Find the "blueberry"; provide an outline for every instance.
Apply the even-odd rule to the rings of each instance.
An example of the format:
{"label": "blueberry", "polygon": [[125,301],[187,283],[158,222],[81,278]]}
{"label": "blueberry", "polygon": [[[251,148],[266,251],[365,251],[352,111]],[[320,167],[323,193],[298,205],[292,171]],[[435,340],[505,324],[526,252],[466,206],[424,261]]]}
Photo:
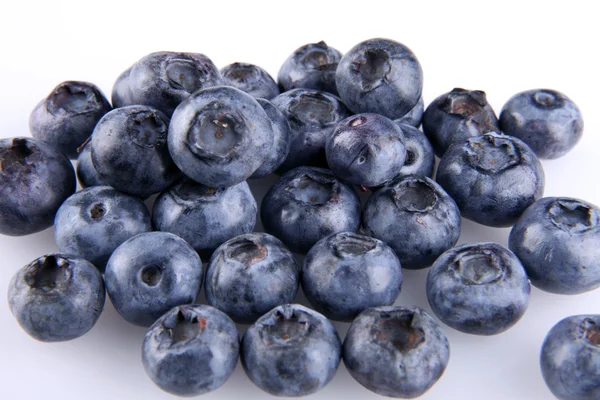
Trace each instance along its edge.
{"label": "blueberry", "polygon": [[102,116],[111,110],[111,105],[97,86],[87,82],[67,81],[58,85],[46,98],[39,102],[30,116],[29,124],[31,133],[34,138],[46,141],[56,147],[72,159],[77,158],[78,149],[91,135],[95,126]]}
{"label": "blueberry", "polygon": [[494,335],[505,331],[518,322],[525,312],[529,303],[530,285],[527,275],[519,259],[508,249],[498,244],[489,242],[463,245],[448,250],[435,261],[427,277],[426,292],[429,303],[437,317],[444,323],[461,332],[480,335]]}
{"label": "blueberry", "polygon": [[207,303],[223,311],[237,323],[251,323],[267,312],[279,305],[290,303],[294,300],[299,287],[300,279],[300,269],[293,255],[280,240],[266,233],[250,233],[235,237],[224,243],[215,250],[208,265],[205,286]]}
{"label": "blueberry", "polygon": [[264,99],[257,99],[257,101],[264,109],[269,119],[273,133],[273,141],[271,147],[267,156],[260,167],[252,174],[250,178],[262,178],[272,173],[280,167],[287,157],[291,148],[290,128],[287,119],[283,113],[269,101]]}
{"label": "blueberry", "polygon": [[545,291],[561,294],[578,294],[592,290],[600,286],[600,209],[596,206],[578,199],[549,197],[538,200],[527,209],[512,228],[509,238],[509,247],[521,260],[533,285]]}
{"label": "blueberry", "polygon": [[329,234],[348,231],[355,232],[360,228],[360,200],[351,186],[337,179],[330,170],[313,167],[299,167],[284,174],[267,192],[261,204],[261,219],[266,231],[272,234],[281,240],[292,250],[296,252],[306,252],[317,242]]}
{"label": "blueberry", "polygon": [[88,188],[78,192],[67,198],[57,211],[54,226],[56,243],[61,252],[85,259],[91,262],[102,271],[114,249],[131,237],[151,230],[151,222],[149,212],[141,199],[124,194],[106,186],[98,186]]}
{"label": "blueberry", "polygon": [[306,255],[302,271],[302,287],[307,299],[318,312],[333,320],[350,321],[366,308],[393,304],[400,293],[402,281],[402,272],[400,262],[392,249],[380,240],[350,232],[344,232],[331,235],[317,242]]}
{"label": "blueberry", "polygon": [[37,139],[21,137],[0,139],[0,185],[2,192],[0,199],[0,233],[5,235],[16,236],[26,235],[41,231],[53,225],[56,212],[64,200],[76,191],[76,181],[74,169],[68,158],[53,146]]}
{"label": "blueberry", "polygon": [[410,175],[405,177],[398,178],[372,194],[364,208],[362,218],[364,228],[367,233],[381,240],[393,248],[400,260],[402,267],[409,269],[420,269],[429,267],[440,254],[455,245],[460,235],[461,222],[458,207],[451,197],[437,184],[432,180],[424,176]]}
{"label": "blueberry", "polygon": [[600,376],[597,372],[600,368],[600,315],[577,315],[565,318],[552,327],[545,338],[541,349],[540,362],[543,377],[548,387],[557,398],[563,400],[588,400],[600,398]]}
{"label": "blueberry", "polygon": [[162,191],[170,186],[182,176],[180,172],[171,158],[167,146],[167,135],[169,120],[163,113],[151,107],[145,106],[126,106],[112,111],[105,115],[96,126],[91,141],[91,156],[94,167],[102,180],[119,191],[144,198]]}
{"label": "blueberry", "polygon": [[546,89],[536,89],[519,93],[514,96],[504,105],[500,115],[500,127],[505,134],[517,137],[529,145],[540,159],[553,159],[561,157],[571,150],[579,141],[583,133],[584,124],[580,110],[574,102],[566,96],[558,91]]}
{"label": "blueberry", "polygon": [[261,389],[275,396],[305,396],[321,390],[334,376],[340,361],[341,353],[341,342],[333,325],[322,315],[301,305],[290,304],[277,307],[260,318],[244,334],[241,344],[241,359],[243,367],[251,381]]}
{"label": "blueberry", "polygon": [[251,64],[238,62],[225,66],[220,70],[224,85],[232,86],[245,92],[258,99],[259,98],[270,100],[279,94],[279,89],[277,84],[267,71],[258,66]]}
{"label": "blueberry", "polygon": [[526,208],[543,195],[545,178],[541,163],[534,153],[527,145],[517,138],[491,132],[462,142],[457,142],[450,146],[438,165],[436,180],[456,202],[463,217],[487,226],[504,227],[513,225]]}
{"label": "blueberry", "polygon": [[147,373],[151,380],[164,391],[181,396],[195,396],[212,391],[220,387],[231,375],[237,363],[239,350],[239,337],[235,325],[227,315],[212,307],[204,305],[182,305],[172,309],[156,321],[147,332],[142,343],[142,362]]}
{"label": "blueberry", "polygon": [[91,143],[87,141],[77,158],[77,165],[76,172],[80,185],[84,188],[95,186],[108,186],[108,184],[101,178],[93,164],[91,156]]}
{"label": "blueberry", "polygon": [[403,116],[394,121],[400,124],[407,124],[417,128],[421,125],[424,111],[424,101],[421,95],[417,104],[407,113]]}
{"label": "blueberry", "polygon": [[342,57],[336,71],[336,85],[341,98],[348,107],[356,113],[374,113],[381,114],[391,119],[401,118],[411,111],[417,104],[421,97],[423,82],[422,69],[415,55],[409,48],[402,44],[388,39],[371,39],[358,44]]}
{"label": "blueberry", "polygon": [[319,42],[305,45],[297,49],[285,60],[278,73],[278,80],[279,86],[282,92],[298,88],[315,89],[315,90],[324,91],[337,95],[338,94],[335,82],[335,74],[337,67],[342,55],[338,50],[327,45],[323,40]]}
{"label": "blueberry", "polygon": [[262,164],[269,154],[273,141],[273,133],[269,117],[257,101],[248,94],[229,86],[220,86],[196,92],[183,102],[174,113],[169,126],[168,145],[172,158],[183,173],[192,179],[207,186],[226,187],[235,185],[249,178]]}
{"label": "blueberry", "polygon": [[401,128],[391,120],[381,115],[365,113],[349,117],[338,123],[332,135],[328,137],[326,144],[326,154],[328,165],[337,176],[351,183],[372,187],[381,185],[398,175],[405,161],[406,153],[403,134]]}
{"label": "blueberry", "polygon": [[228,188],[213,188],[202,185],[191,180],[187,180],[160,194],[154,205],[152,217],[152,222],[155,229],[172,233],[181,237],[203,256],[209,257],[213,250],[229,239],[242,234],[251,232],[254,228],[256,222],[257,204],[246,181]]}
{"label": "blueberry", "polygon": [[404,144],[406,148],[406,158],[404,164],[400,170],[399,176],[404,176],[413,174],[431,177],[433,176],[435,161],[435,156],[433,148],[426,136],[418,129],[411,125],[400,122],[402,119],[395,121],[400,127],[404,136]]}
{"label": "blueberry", "polygon": [[343,346],[343,360],[351,376],[367,389],[384,396],[404,398],[412,398],[420,396],[432,387],[440,378],[448,364],[450,352],[449,343],[442,329],[428,313],[419,307],[409,308],[388,306],[371,308],[364,311],[353,321],[346,335]]}
{"label": "blueberry", "polygon": [[10,309],[20,325],[29,335],[38,340],[46,342],[52,342],[72,340],[88,332],[95,324],[103,310],[105,299],[105,290],[102,276],[92,264],[85,260],[54,253],[40,257],[22,268],[13,276],[8,289],[8,300]]}
{"label": "blueberry", "polygon": [[455,142],[463,142],[468,139],[489,132],[499,132],[499,124],[495,113],[487,101],[485,92],[478,90],[471,91],[459,88],[455,89],[438,97],[428,106],[423,115],[423,130],[433,146],[438,157],[442,157],[450,145]]}

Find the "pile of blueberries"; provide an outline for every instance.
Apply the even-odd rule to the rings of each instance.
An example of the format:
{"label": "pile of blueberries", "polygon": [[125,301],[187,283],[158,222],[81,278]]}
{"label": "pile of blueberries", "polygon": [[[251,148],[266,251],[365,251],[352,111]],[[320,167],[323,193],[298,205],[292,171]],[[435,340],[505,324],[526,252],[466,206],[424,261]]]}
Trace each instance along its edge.
{"label": "pile of blueberries", "polygon": [[[276,80],[255,64],[234,63],[219,70],[206,55],[191,53],[159,52],[146,55],[119,76],[112,90],[112,105],[94,84],[64,81],[36,106],[30,118],[31,137],[18,137],[0,140],[0,233],[15,236],[30,234],[53,226],[59,253],[43,255],[18,271],[9,285],[8,306],[23,329],[35,339],[49,342],[71,340],[91,330],[103,309],[106,291],[118,313],[129,323],[149,327],[142,344],[142,361],[148,375],[162,390],[187,397],[216,389],[230,377],[239,357],[251,382],[274,396],[303,396],[319,391],[332,379],[342,358],[350,374],[367,389],[387,397],[414,398],[426,392],[442,375],[449,360],[449,343],[439,323],[423,309],[393,306],[402,288],[402,269],[430,268],[425,289],[431,308],[441,322],[459,331],[480,335],[497,335],[517,323],[527,309],[531,284],[551,293],[576,294],[600,287],[600,208],[575,198],[543,198],[544,174],[540,160],[564,156],[579,140],[584,129],[580,110],[567,96],[550,89],[529,90],[511,97],[497,118],[482,91],[457,88],[436,98],[425,110],[422,95],[423,73],[415,54],[403,44],[387,39],[371,39],[358,44],[344,55],[322,42],[299,47],[283,64]],[[582,315],[561,320],[548,334],[541,352],[541,370],[550,389],[560,399],[600,399],[600,315]],[[455,247],[460,234],[461,216],[487,226],[511,227],[509,249],[495,243],[475,243]],[[281,175],[259,206],[266,233],[253,233],[259,208],[246,180],[274,174]],[[352,322],[343,344],[330,320]],[[300,286],[313,309],[293,303]],[[194,304],[203,285],[208,305]],[[251,325],[240,340],[235,323]],[[143,201],[156,194],[151,215]],[[356,191],[372,192],[363,206]],[[306,254],[301,268],[293,253]],[[84,189],[76,192],[76,176]],[[434,178],[435,155],[440,158]],[[76,174],[70,160],[77,158]]]}

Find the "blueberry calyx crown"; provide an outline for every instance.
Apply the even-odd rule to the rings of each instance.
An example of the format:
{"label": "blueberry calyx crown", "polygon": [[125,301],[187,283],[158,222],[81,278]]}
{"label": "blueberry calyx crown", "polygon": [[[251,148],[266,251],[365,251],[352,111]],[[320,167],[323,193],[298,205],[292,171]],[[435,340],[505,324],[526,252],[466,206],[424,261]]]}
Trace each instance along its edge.
{"label": "blueberry calyx crown", "polygon": [[504,275],[505,269],[501,258],[492,250],[479,247],[471,247],[460,252],[454,257],[454,261],[450,266],[459,276],[466,285],[481,285],[492,284],[502,279]]}
{"label": "blueberry calyx crown", "polygon": [[371,327],[372,333],[371,337],[374,337],[382,343],[388,343],[401,353],[407,353],[415,349],[427,340],[423,328],[416,326],[416,315],[415,311],[408,309],[401,309],[390,312],[383,311],[379,313],[380,322]]}
{"label": "blueberry calyx crown", "polygon": [[163,146],[166,144],[166,138],[168,127],[156,112],[144,110],[131,115],[128,124],[127,132],[128,132],[133,143],[144,148],[153,148]]}
{"label": "blueberry calyx crown", "polygon": [[591,318],[585,318],[582,322],[580,326],[581,331],[580,336],[585,342],[592,346],[596,348],[600,348],[600,326]]}
{"label": "blueberry calyx crown", "polygon": [[376,249],[378,247],[376,239],[354,233],[349,232],[332,236],[331,240],[336,256],[340,258],[347,258],[358,257]]}
{"label": "blueberry calyx crown", "polygon": [[558,199],[549,204],[547,209],[547,213],[550,220],[557,227],[568,232],[577,233],[581,233],[598,227],[599,217],[593,208],[579,201],[572,199]]}
{"label": "blueberry calyx crown", "polygon": [[222,109],[222,105],[217,102],[213,102],[195,116],[188,130],[187,137],[187,145],[191,152],[208,163],[211,161],[220,161],[228,158],[233,155],[235,149],[243,143],[244,139],[247,134],[248,126],[244,117],[240,113],[233,110],[228,110]]}
{"label": "blueberry calyx crown", "polygon": [[160,266],[153,264],[149,264],[140,269],[139,278],[146,286],[152,287],[156,286],[160,283],[162,276],[162,269]]}
{"label": "blueberry calyx crown", "polygon": [[96,202],[98,203],[93,203],[89,209],[89,217],[94,221],[98,221],[100,220],[106,215],[107,211],[105,204],[101,202]]}
{"label": "blueberry calyx crown", "polygon": [[199,201],[208,202],[214,202],[219,200],[221,194],[227,189],[223,188],[216,188],[204,185],[188,179],[175,187],[172,192],[174,198],[181,201],[195,203]]}
{"label": "blueberry calyx crown", "polygon": [[101,108],[98,98],[91,88],[72,81],[66,81],[57,86],[54,90],[48,97],[47,106],[48,112],[56,116],[63,114],[75,115],[82,114],[97,110]]}
{"label": "blueberry calyx crown", "polygon": [[160,342],[162,346],[169,347],[180,344],[184,344],[193,340],[200,336],[208,323],[206,319],[200,316],[191,308],[187,306],[180,306],[171,310],[162,323],[160,329]]}
{"label": "blueberry calyx crown", "polygon": [[319,92],[310,93],[304,92],[298,97],[291,100],[289,107],[290,116],[294,121],[299,122],[304,125],[308,125],[325,127],[336,122],[334,115],[334,105],[328,97]]}
{"label": "blueberry calyx crown", "polygon": [[201,88],[202,84],[202,77],[207,73],[199,70],[195,61],[191,59],[182,57],[177,57],[175,58],[166,58],[164,66],[164,71],[168,84],[173,88],[177,90],[182,90],[190,94]]}
{"label": "blueberry calyx crown", "polygon": [[244,238],[240,239],[229,243],[228,247],[233,249],[228,253],[227,257],[237,261],[244,265],[249,266],[253,265],[265,259],[268,255],[268,249],[260,243]]}
{"label": "blueberry calyx crown", "polygon": [[362,80],[362,89],[366,92],[371,91],[382,85],[387,80],[387,76],[390,72],[392,68],[388,52],[383,49],[373,48],[375,49],[368,49],[358,57],[355,60],[352,64],[354,71],[359,74]]}
{"label": "blueberry calyx crown", "polygon": [[467,163],[481,172],[488,174],[497,174],[520,164],[521,160],[521,154],[510,137],[493,133],[490,133],[469,139],[465,147],[465,154]]}
{"label": "blueberry calyx crown", "polygon": [[532,94],[532,99],[534,104],[538,107],[544,109],[551,109],[558,108],[562,107],[564,102],[555,91],[542,89],[537,91]]}
{"label": "blueberry calyx crown", "polygon": [[12,168],[30,167],[29,157],[35,154],[34,149],[30,148],[30,143],[24,138],[17,137],[12,139],[10,147],[4,148],[0,150],[0,171],[7,171]]}
{"label": "blueberry calyx crown", "polygon": [[290,192],[296,201],[303,203],[310,206],[317,206],[324,205],[335,200],[339,194],[339,186],[336,180],[330,177],[313,175],[313,174],[304,173],[290,182],[286,188],[286,190]]}
{"label": "blueberry calyx crown", "polygon": [[310,316],[302,310],[297,309],[290,305],[280,307],[273,312],[266,321],[262,323],[260,334],[263,341],[267,344],[275,344],[284,345],[293,340],[297,340],[307,336],[310,329]]}
{"label": "blueberry calyx crown", "polygon": [[224,75],[224,76],[233,81],[240,83],[252,82],[258,79],[260,75],[260,71],[256,66],[249,64],[236,62],[236,63],[231,64]]}
{"label": "blueberry calyx crown", "polygon": [[25,274],[25,281],[31,288],[38,289],[44,292],[50,292],[59,288],[67,283],[71,277],[71,273],[70,264],[68,260],[56,254],[51,254],[39,258],[28,265]]}
{"label": "blueberry calyx crown", "polygon": [[337,66],[337,61],[330,61],[328,52],[329,48],[324,41],[320,41],[320,42],[312,44],[306,53],[301,56],[300,61],[302,64],[310,68],[320,71],[334,71]]}
{"label": "blueberry calyx crown", "polygon": [[455,88],[447,94],[441,105],[441,107],[446,113],[451,114],[459,115],[467,119],[476,118],[477,114],[481,112],[483,108],[487,105],[486,95],[484,91],[476,90],[472,91],[460,88]]}
{"label": "blueberry calyx crown", "polygon": [[392,187],[394,203],[401,210],[414,213],[425,213],[433,209],[438,202],[438,196],[434,188],[426,181],[417,177],[410,179],[405,179],[401,182],[394,184]]}

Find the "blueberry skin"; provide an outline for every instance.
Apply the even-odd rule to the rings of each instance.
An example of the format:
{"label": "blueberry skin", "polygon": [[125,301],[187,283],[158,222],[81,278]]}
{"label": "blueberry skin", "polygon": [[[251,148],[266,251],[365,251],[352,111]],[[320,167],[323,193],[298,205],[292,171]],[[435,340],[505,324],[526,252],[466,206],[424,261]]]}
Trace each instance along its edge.
{"label": "blueberry skin", "polygon": [[503,107],[500,114],[500,128],[506,134],[517,137],[529,145],[540,159],[555,159],[567,154],[579,141],[583,133],[584,122],[580,111],[574,102],[566,96],[558,91],[547,89],[536,89],[519,93],[512,97]]}
{"label": "blueberry skin", "polygon": [[78,155],[78,149],[90,136],[101,117],[112,109],[111,105],[96,85],[87,82],[73,81],[66,81],[58,85],[45,99],[41,100],[30,115],[29,125],[32,136],[37,139],[46,141],[56,147],[72,159],[76,159]]}
{"label": "blueberry skin", "polygon": [[62,253],[85,259],[94,264],[99,270],[103,271],[107,261],[112,253],[117,247],[130,238],[140,233],[151,231],[151,222],[149,212],[141,199],[121,193],[110,187],[104,186],[96,186],[79,191],[71,196],[61,205],[56,214],[54,230],[56,243]]}
{"label": "blueberry skin", "polygon": [[337,176],[351,183],[372,187],[381,185],[398,175],[405,161],[406,155],[403,132],[399,126],[391,120],[381,115],[364,113],[349,117],[338,123],[332,135],[327,138],[326,147],[326,156],[329,167]]}
{"label": "blueberry skin", "polygon": [[514,224],[527,207],[543,195],[545,179],[541,163],[533,151],[519,139],[491,132],[462,142],[457,142],[450,146],[438,165],[436,180],[456,202],[463,217],[487,226],[506,227]]}
{"label": "blueberry skin", "polygon": [[226,241],[236,236],[250,232],[254,229],[257,213],[257,204],[246,181],[228,188],[214,188],[205,186],[188,179],[180,183],[159,195],[154,205],[152,217],[152,223],[156,230],[169,232],[178,235],[188,243],[203,257],[208,257],[219,246]]}
{"label": "blueberry skin", "polygon": [[460,88],[454,88],[453,90],[438,97],[427,107],[423,115],[423,131],[433,146],[438,157],[442,157],[452,143],[457,142],[463,142],[468,139],[489,132],[496,132],[500,131],[498,120],[495,113],[487,101],[485,92],[478,90],[471,91]]}
{"label": "blueberry skin", "polygon": [[146,106],[126,106],[107,113],[100,121],[94,130],[91,141],[91,156],[94,167],[102,180],[121,192],[145,198],[165,190],[181,177],[181,173],[171,158],[167,145],[167,135],[169,120],[163,113],[154,108]]}
{"label": "blueberry skin", "polygon": [[283,113],[269,101],[264,99],[257,99],[257,101],[264,109],[269,119],[273,133],[273,142],[269,152],[262,164],[250,177],[251,179],[261,178],[271,174],[280,167],[287,157],[289,153],[291,145],[291,137],[290,128],[287,119]]}
{"label": "blueberry skin", "polygon": [[267,71],[258,66],[252,64],[235,62],[224,67],[220,71],[224,85],[232,86],[249,94],[256,99],[260,98],[269,100],[277,96],[280,92],[277,84]]}
{"label": "blueberry skin", "polygon": [[461,222],[459,209],[453,199],[444,191],[442,187],[429,178],[415,175],[398,178],[372,194],[365,205],[362,216],[363,227],[368,234],[383,241],[395,251],[404,269],[421,269],[429,267],[442,253],[456,244],[460,235]]}
{"label": "blueberry skin", "polygon": [[206,297],[208,303],[224,312],[237,323],[253,323],[261,316],[279,305],[290,303],[294,300],[300,284],[300,269],[293,255],[280,240],[266,233],[248,233],[231,239],[224,243],[215,250],[208,265],[205,286]]}
{"label": "blueberry skin", "polygon": [[559,294],[578,294],[593,290],[600,286],[600,209],[596,206],[581,200],[563,197],[548,197],[536,201],[525,211],[513,227],[509,236],[509,248],[518,256],[526,270],[532,284],[542,290]]}
{"label": "blueberry skin", "polygon": [[285,60],[280,69],[278,75],[278,83],[281,90],[283,92],[298,88],[312,89],[331,93],[337,96],[338,92],[336,87],[335,76],[336,70],[342,55],[338,50],[327,45],[323,40],[317,43],[306,44],[297,49]]}
{"label": "blueberry skin", "polygon": [[495,335],[505,331],[517,323],[528,307],[530,292],[530,284],[526,273],[519,259],[508,249],[496,243],[487,242],[463,245],[448,250],[437,259],[428,273],[426,285],[426,294],[433,311],[442,322],[453,328],[465,333],[480,335]]}
{"label": "blueberry skin", "polygon": [[546,336],[541,349],[540,359],[541,371],[547,386],[558,399],[565,400],[587,400],[600,398],[600,377],[598,373],[600,366],[600,315],[576,315],[565,318],[552,327]]}
{"label": "blueberry skin", "polygon": [[76,188],[75,172],[71,163],[67,157],[52,145],[36,139],[24,137],[0,139],[0,187],[2,187],[2,196],[0,196],[0,234],[12,236],[21,236],[39,232],[53,225],[56,212],[65,199],[75,192]]}
{"label": "blueberry skin", "polygon": [[435,156],[433,148],[426,136],[416,127],[401,122],[402,120],[394,120],[400,127],[404,136],[404,143],[406,150],[406,158],[404,164],[400,170],[399,176],[404,176],[413,174],[431,177],[433,176],[435,161]]}
{"label": "blueberry skin", "polygon": [[89,141],[78,154],[77,161],[76,172],[79,183],[84,188],[95,186],[108,186],[108,184],[101,178],[93,164],[91,156],[91,145]]}
{"label": "blueberry skin", "polygon": [[360,200],[351,186],[336,178],[331,171],[322,168],[310,167],[299,167],[284,174],[269,190],[263,199],[261,206],[261,219],[266,231],[280,239],[294,252],[305,253],[319,240],[333,233],[342,232],[356,232],[360,227]]}
{"label": "blueberry skin", "polygon": [[302,270],[302,286],[304,294],[316,311],[333,320],[350,322],[366,308],[393,304],[400,293],[402,282],[402,271],[400,262],[392,249],[380,240],[350,232],[344,232],[331,235],[317,242],[307,253]]}
{"label": "blueberry skin", "polygon": [[333,132],[336,125],[344,119],[350,116],[350,112],[338,97],[326,92],[309,89],[294,89],[281,94],[273,99],[272,103],[282,111],[289,122],[291,146],[288,156],[278,171],[283,173],[300,166],[308,166],[327,167],[325,148],[327,139]]}
{"label": "blueberry skin", "polygon": [[214,187],[227,187],[235,185],[249,178],[263,163],[270,151],[274,137],[269,118],[259,103],[251,96],[237,89],[227,86],[219,86],[196,92],[183,102],[174,113],[169,126],[168,141],[169,152],[177,165],[185,175],[202,184]]}
{"label": "blueberry skin", "polygon": [[400,124],[407,124],[417,128],[421,125],[424,112],[424,103],[422,95],[419,99],[417,104],[407,113],[403,116],[394,121]]}
{"label": "blueberry skin", "polygon": [[56,253],[52,253],[39,258],[22,268],[13,276],[8,289],[8,300],[10,309],[20,326],[32,337],[42,342],[54,342],[72,340],[88,332],[95,324],[103,309],[105,301],[105,289],[101,273],[88,261]]}
{"label": "blueberry skin", "polygon": [[346,105],[355,113],[374,113],[381,114],[391,119],[401,118],[413,109],[421,97],[423,82],[423,76],[420,64],[413,52],[403,44],[387,39],[371,39],[358,44],[342,57],[336,71],[336,85],[341,98]]}
{"label": "blueberry skin", "polygon": [[420,396],[431,388],[440,378],[448,364],[450,352],[449,343],[442,329],[428,313],[419,307],[411,308],[389,306],[370,308],[362,312],[352,323],[346,335],[343,346],[343,359],[346,367],[353,378],[366,388],[380,395],[399,398],[412,398]]}
{"label": "blueberry skin", "polygon": [[306,307],[296,304],[287,304],[274,309],[257,320],[245,333],[241,342],[241,360],[245,371],[252,382],[267,393],[276,396],[303,396],[315,393],[323,388],[334,376],[341,358],[341,341],[333,325],[322,315]]}
{"label": "blueberry skin", "polygon": [[239,336],[235,325],[227,315],[212,307],[204,305],[182,305],[172,309],[162,316],[148,330],[142,343],[142,362],[147,374],[155,384],[168,393],[180,396],[197,396],[217,389],[230,377],[236,365],[239,355]]}
{"label": "blueberry skin", "polygon": [[222,79],[218,69],[209,58],[202,54],[195,53],[169,52],[162,51],[149,54],[138,61],[120,75],[113,87],[112,101],[115,108],[131,105],[145,105],[153,107],[159,110],[169,117],[173,114],[176,107],[185,99],[193,93],[201,89],[221,85]]}

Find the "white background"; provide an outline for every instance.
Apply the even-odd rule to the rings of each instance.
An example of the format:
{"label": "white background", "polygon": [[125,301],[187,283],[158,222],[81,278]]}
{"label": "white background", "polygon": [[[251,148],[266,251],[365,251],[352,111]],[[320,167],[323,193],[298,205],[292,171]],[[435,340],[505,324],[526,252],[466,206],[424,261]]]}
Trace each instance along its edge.
{"label": "white background", "polygon": [[[585,119],[585,133],[579,145],[565,157],[544,163],[547,196],[573,196],[600,205],[600,107],[598,10],[588,2],[466,2],[452,1],[436,3],[367,1],[338,3],[321,1],[268,2],[248,1],[236,3],[228,1],[194,2],[166,1],[22,2],[0,1],[0,137],[28,135],[28,117],[35,104],[63,80],[83,80],[95,83],[109,96],[115,78],[132,63],[151,51],[172,50],[199,52],[207,55],[220,67],[237,60],[261,65],[276,78],[278,68],[291,52],[303,44],[323,40],[344,53],[361,40],[384,36],[404,43],[415,52],[423,67],[425,104],[454,87],[484,90],[497,114],[508,98],[519,91],[541,87],[560,90],[577,102]],[[60,344],[43,344],[32,339],[21,330],[10,313],[6,301],[0,301],[0,399],[145,399],[170,399],[147,378],[140,362],[140,346],[145,330],[122,321],[108,300],[103,314],[92,331],[80,339]],[[551,295],[533,288],[529,309],[522,320],[508,332],[494,337],[471,336],[446,328],[451,346],[451,358],[444,376],[423,398],[433,399],[552,399],[541,377],[538,362],[540,345],[550,327],[565,316],[582,313],[600,313],[600,291],[574,296]],[[56,250],[51,229],[22,238],[0,236],[0,293],[6,293],[9,281],[16,270],[42,254]],[[342,364],[331,384],[310,399],[374,399],[381,398],[363,388],[351,378]],[[270,397],[253,385],[238,365],[232,377],[223,387],[203,397],[207,399],[260,399]],[[423,288],[427,271],[406,272],[404,287],[397,304],[421,306],[429,310]],[[506,245],[509,230],[489,228],[465,221],[460,242],[493,241]],[[348,325],[336,324],[342,338]]]}

